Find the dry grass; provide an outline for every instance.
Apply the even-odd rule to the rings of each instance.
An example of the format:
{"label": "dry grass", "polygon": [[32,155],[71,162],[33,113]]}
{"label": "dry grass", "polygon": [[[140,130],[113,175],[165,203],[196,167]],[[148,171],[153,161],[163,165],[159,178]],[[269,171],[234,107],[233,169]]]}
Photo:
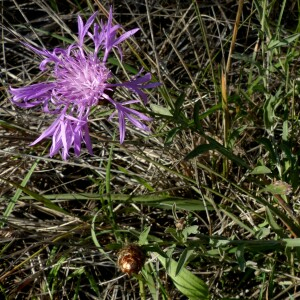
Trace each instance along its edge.
{"label": "dry grass", "polygon": [[[299,51],[297,38],[290,48],[269,50],[266,45],[271,38],[281,40],[298,31],[288,16],[300,20],[295,0],[281,11],[279,1],[244,1],[230,68],[226,74],[227,107],[222,106],[222,74],[225,70],[238,8],[237,1],[121,1],[113,1],[115,20],[128,30],[139,26],[140,30],[124,48],[123,62],[136,69],[142,66],[164,85],[149,94],[150,106],[144,109],[154,117],[150,135],[146,136],[132,127],[128,127],[125,144],[121,145],[113,139],[119,126],[108,122],[108,108],[102,106],[94,110],[90,124],[94,155],[90,156],[85,149],[79,158],[72,156],[66,163],[58,156],[48,158],[49,142],[43,142],[34,147],[28,146],[52,121],[37,109],[23,110],[14,107],[9,100],[9,86],[21,86],[45,80],[44,74],[38,70],[39,58],[21,44],[26,41],[51,49],[59,45],[66,46],[77,37],[76,14],[88,17],[92,11],[99,10],[99,18],[105,18],[110,1],[9,1],[1,0],[1,30],[0,167],[0,206],[3,213],[0,250],[0,290],[5,299],[187,299],[173,284],[172,277],[158,261],[157,254],[163,251],[178,262],[189,249],[186,265],[188,269],[207,283],[211,299],[296,299],[299,293],[299,245],[291,239],[299,236],[299,119],[297,59]],[[142,246],[147,253],[146,265],[141,275],[131,277],[122,274],[116,264],[118,249],[129,242],[138,243],[141,233],[150,226],[150,232]],[[283,189],[289,184],[293,194],[260,191],[275,182]],[[121,79],[131,75],[129,69],[113,65],[114,73]],[[250,174],[258,165],[268,167],[272,173]],[[198,145],[204,145],[192,159],[185,159]],[[185,239],[181,234],[183,228],[190,228]],[[122,98],[128,96],[117,91],[117,96]],[[270,102],[272,95],[276,101]]]}

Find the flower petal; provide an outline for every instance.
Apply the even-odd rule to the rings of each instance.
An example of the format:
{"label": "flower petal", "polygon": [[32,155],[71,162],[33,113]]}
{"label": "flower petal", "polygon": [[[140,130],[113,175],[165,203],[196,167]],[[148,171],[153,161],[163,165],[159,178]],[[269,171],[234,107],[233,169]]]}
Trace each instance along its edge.
{"label": "flower petal", "polygon": [[[33,84],[25,87],[17,88],[11,88],[10,86],[10,92],[13,96],[11,100],[14,104],[20,107],[26,108],[30,108],[45,103],[43,102],[48,101],[50,100],[52,91],[56,84],[54,83],[48,83],[44,82],[44,83]],[[36,99],[36,101],[29,101],[33,99]]]}
{"label": "flower petal", "polygon": [[82,47],[84,42],[84,38],[88,30],[96,17],[98,13],[97,11],[90,16],[85,25],[84,25],[81,17],[79,15],[78,18],[78,32],[79,46]]}

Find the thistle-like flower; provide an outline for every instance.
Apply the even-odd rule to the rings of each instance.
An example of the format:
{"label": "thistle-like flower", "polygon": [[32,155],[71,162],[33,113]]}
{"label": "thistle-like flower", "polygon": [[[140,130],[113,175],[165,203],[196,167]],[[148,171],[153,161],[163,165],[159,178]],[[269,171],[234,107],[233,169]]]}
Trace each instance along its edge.
{"label": "thistle-like flower", "polygon": [[[67,48],[56,48],[52,51],[38,49],[28,44],[26,46],[44,58],[39,66],[41,71],[50,73],[50,81],[42,82],[19,88],[10,88],[10,92],[13,96],[11,100],[13,104],[23,108],[31,108],[40,105],[44,113],[57,115],[55,120],[31,145],[35,144],[48,137],[52,137],[52,145],[49,152],[51,157],[60,152],[65,161],[69,155],[69,151],[72,147],[76,156],[80,154],[82,141],[85,144],[90,154],[92,154],[92,145],[89,133],[88,121],[91,108],[103,101],[110,102],[115,109],[109,120],[117,116],[119,121],[120,143],[123,143],[125,137],[126,119],[136,127],[149,132],[149,128],[141,121],[152,121],[146,115],[129,107],[130,104],[140,102],[147,103],[147,96],[142,89],[154,88],[161,84],[157,82],[151,83],[151,77],[150,72],[142,76],[141,71],[129,81],[121,83],[114,83],[112,73],[107,66],[108,57],[113,48],[117,49],[122,60],[122,52],[119,45],[140,29],[134,29],[117,36],[117,32],[122,26],[112,24],[112,9],[110,9],[108,21],[99,25],[94,21],[98,13],[94,13],[84,25],[82,18],[78,15],[78,41]],[[118,87],[127,88],[142,100],[132,99],[122,102],[112,98],[111,92]],[[88,38],[94,42],[94,51],[89,53],[84,43]],[[90,29],[94,22],[94,28],[91,33]],[[103,54],[100,58],[99,53]]]}

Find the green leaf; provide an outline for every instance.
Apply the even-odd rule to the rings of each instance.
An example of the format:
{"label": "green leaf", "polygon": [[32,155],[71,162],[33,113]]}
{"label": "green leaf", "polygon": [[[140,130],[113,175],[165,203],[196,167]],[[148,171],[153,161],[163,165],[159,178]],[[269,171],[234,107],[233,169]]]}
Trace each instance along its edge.
{"label": "green leaf", "polygon": [[291,191],[291,186],[285,182],[281,181],[277,181],[267,186],[263,189],[258,192],[269,192],[273,194],[274,195],[278,194],[281,195],[288,195]]}
{"label": "green leaf", "polygon": [[277,156],[272,143],[270,140],[264,137],[257,139],[257,142],[263,144],[267,151],[269,152],[271,161],[274,163],[278,162],[277,161]]}
{"label": "green leaf", "polygon": [[177,133],[181,131],[183,129],[180,127],[177,127],[173,128],[168,132],[166,137],[165,140],[165,145],[169,145],[172,144],[174,138],[177,134]]}
{"label": "green leaf", "polygon": [[186,155],[185,159],[188,160],[193,158],[209,150],[214,150],[218,152],[226,157],[230,160],[233,161],[239,165],[248,168],[246,169],[250,169],[249,165],[242,159],[234,154],[229,150],[219,143],[212,138],[206,135],[202,135],[209,141],[209,144],[203,144],[198,146],[189,153]]}
{"label": "green leaf", "polygon": [[[18,188],[15,193],[11,200],[9,202],[3,214],[1,223],[0,224],[0,228],[2,228],[4,226],[7,219],[9,217],[13,210],[15,206],[15,205],[20,197],[23,190]],[[32,166],[26,175],[21,183],[21,187],[25,187],[29,180],[30,180],[31,176],[38,164],[39,160],[37,160]]]}
{"label": "green leaf", "polygon": [[89,281],[89,287],[91,287],[97,295],[98,298],[100,298],[100,295],[99,286],[94,276],[85,270],[85,275],[86,277]]}
{"label": "green leaf", "polygon": [[258,166],[254,168],[252,172],[249,173],[253,175],[268,174],[273,172],[268,168],[269,167],[264,166]]}
{"label": "green leaf", "polygon": [[209,299],[209,295],[208,288],[204,281],[199,278],[185,268],[181,268],[180,272],[176,276],[176,271],[178,268],[178,263],[171,258],[166,258],[158,255],[158,259],[166,270],[167,273],[173,281],[173,282],[176,287],[182,294],[186,296],[191,300],[204,300]]}
{"label": "green leaf", "polygon": [[261,228],[257,231],[255,233],[255,237],[258,239],[264,239],[268,236],[269,236],[271,231],[270,228],[267,228],[263,227]]}
{"label": "green leaf", "polygon": [[188,160],[200,155],[207,152],[211,150],[215,150],[217,148],[213,145],[209,144],[203,144],[198,146],[194,149],[188,154],[186,155],[185,159]]}
{"label": "green leaf", "polygon": [[[165,290],[163,286],[160,281],[160,280],[157,276],[156,272],[154,271],[155,269],[152,264],[152,263],[148,264],[145,264],[141,272],[143,276],[146,283],[147,287],[149,290],[153,300],[157,300],[161,299],[163,300],[167,299],[167,295]],[[157,289],[157,285],[156,285],[155,281],[158,281],[159,283],[160,289]]]}
{"label": "green leaf", "polygon": [[237,217],[232,213],[227,210],[227,208],[225,209],[226,208],[221,208],[219,209],[223,212],[233,220],[237,224],[241,227],[248,231],[250,233],[254,235],[255,233],[255,231],[250,227],[242,222],[240,218]]}
{"label": "green leaf", "polygon": [[163,116],[171,116],[171,117],[173,116],[169,109],[166,108],[162,106],[158,105],[152,103],[151,105],[150,103],[150,109],[151,107],[152,111]]}
{"label": "green leaf", "polygon": [[194,117],[194,123],[197,130],[202,131],[202,127],[200,121],[199,113],[200,109],[200,101],[197,101],[194,106],[193,119]]}
{"label": "green leaf", "polygon": [[[218,248],[228,246],[231,242],[230,240],[224,239],[219,239],[211,238],[209,242],[209,244],[215,248]],[[219,252],[219,249],[218,250]]]}
{"label": "green leaf", "polygon": [[283,46],[287,46],[300,37],[300,33],[295,33],[286,38],[281,40],[275,39],[271,39],[267,47],[268,47],[268,50],[272,50],[276,48],[282,47]]}
{"label": "green leaf", "polygon": [[283,92],[279,88],[275,95],[270,95],[266,100],[263,107],[263,114],[264,122],[266,129],[270,130],[274,124],[276,120],[276,116],[275,113],[282,101],[281,93]]}
{"label": "green leaf", "polygon": [[185,248],[180,257],[179,256],[178,264],[176,269],[175,276],[177,276],[180,272],[185,266],[185,265],[194,252],[194,250],[192,249]]}
{"label": "green leaf", "polygon": [[236,250],[235,255],[241,271],[244,272],[246,267],[246,264],[244,256],[244,247],[243,245],[239,245]]}
{"label": "green leaf", "polygon": [[213,208],[211,205],[205,206],[201,200],[196,200],[190,199],[192,200],[186,199],[188,200],[181,199],[180,201],[179,199],[175,201],[177,202],[171,201],[165,200],[165,201],[158,203],[147,203],[147,205],[152,206],[159,207],[163,209],[171,209],[175,202],[176,204],[177,209],[181,210],[192,211],[205,211],[206,209],[210,211],[214,209]]}
{"label": "green leaf", "polygon": [[275,111],[274,107],[277,102],[277,98],[272,95],[265,101],[263,108],[264,114],[264,123],[266,128],[269,129],[271,128],[275,121]]}
{"label": "green leaf", "polygon": [[141,246],[147,244],[147,241],[148,235],[150,231],[151,227],[149,226],[147,227],[146,227],[140,235],[138,244],[141,245]]}
{"label": "green leaf", "polygon": [[31,197],[31,199],[35,199],[35,200],[44,204],[45,206],[46,207],[55,211],[61,213],[71,216],[72,216],[71,214],[66,211],[55,204],[51,202],[52,201],[30,190],[29,189],[18,184],[5,179],[6,178],[0,177],[0,179],[10,184],[16,188],[20,190]]}
{"label": "green leaf", "polygon": [[222,109],[222,104],[221,102],[213,106],[203,113],[198,116],[198,119],[201,120],[212,114],[214,112]]}
{"label": "green leaf", "polygon": [[189,226],[183,229],[182,232],[183,235],[186,239],[189,235],[193,234],[197,234],[199,232],[198,230],[199,226],[197,225],[191,225],[193,226]]}
{"label": "green leaf", "polygon": [[268,207],[266,207],[266,218],[273,231],[281,237],[285,236],[284,235],[284,231],[283,228],[279,226],[274,217],[272,213]]}
{"label": "green leaf", "polygon": [[213,106],[203,113],[201,114],[199,114],[201,103],[200,101],[197,101],[194,106],[194,110],[193,114],[194,122],[196,129],[202,131],[202,127],[200,121],[204,119],[216,111],[221,110],[222,108],[222,104],[221,102]]}
{"label": "green leaf", "polygon": [[184,102],[185,98],[185,94],[183,92],[176,100],[176,101],[174,105],[175,109],[174,110],[173,116],[176,118],[178,117],[181,111],[183,102]]}
{"label": "green leaf", "polygon": [[[135,196],[124,194],[111,194],[110,197],[111,201],[128,202],[139,203],[164,209],[172,209],[175,202],[177,208],[182,210],[191,211],[198,211],[213,210],[212,206],[207,203],[205,207],[203,203],[200,199],[188,199],[184,198],[165,195],[154,194]],[[88,193],[74,194],[63,194],[43,195],[44,198],[49,199],[57,200],[57,199],[69,201],[73,200],[80,201],[84,201],[88,200],[95,201],[99,201],[99,194]],[[34,198],[31,196],[21,196],[20,199],[25,200]],[[101,199],[108,200],[108,195],[103,194]],[[0,197],[0,201],[5,198]]]}
{"label": "green leaf", "polygon": [[118,166],[118,169],[124,173],[125,174],[136,180],[139,184],[143,185],[145,188],[151,192],[154,192],[155,190],[149,183],[148,181],[141,177],[131,173],[131,172],[127,171],[129,170],[120,166]]}
{"label": "green leaf", "polygon": [[288,238],[286,239],[282,239],[282,240],[285,244],[286,247],[300,247],[300,238]]}
{"label": "green leaf", "polygon": [[239,61],[241,61],[249,64],[250,65],[259,66],[259,62],[258,64],[257,60],[253,59],[253,55],[247,55],[244,53],[241,54],[237,53],[232,53],[231,57]]}

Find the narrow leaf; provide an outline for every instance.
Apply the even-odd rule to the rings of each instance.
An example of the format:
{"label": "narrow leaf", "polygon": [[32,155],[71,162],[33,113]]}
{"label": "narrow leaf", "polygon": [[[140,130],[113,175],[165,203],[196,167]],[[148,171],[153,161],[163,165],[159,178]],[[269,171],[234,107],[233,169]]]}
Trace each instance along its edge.
{"label": "narrow leaf", "polygon": [[246,265],[245,259],[244,256],[244,247],[243,245],[239,245],[236,250],[235,255],[237,259],[237,261],[239,265],[240,270],[243,272],[245,271]]}
{"label": "narrow leaf", "polygon": [[177,127],[173,128],[168,132],[166,137],[165,140],[165,145],[169,145],[172,144],[173,140],[177,134],[177,133],[181,131],[183,129],[180,127]]}
{"label": "narrow leaf", "polygon": [[10,184],[16,188],[21,190],[23,192],[30,196],[37,201],[42,203],[48,208],[58,212],[61,213],[68,215],[72,215],[66,211],[55,204],[51,202],[52,201],[30,190],[29,189],[18,184],[5,179],[2,176],[0,179]]}
{"label": "narrow leaf", "polygon": [[151,227],[149,226],[145,228],[141,234],[139,238],[139,245],[141,245],[141,246],[146,244],[147,242],[148,235],[150,231]]}
{"label": "narrow leaf", "polygon": [[209,151],[210,150],[215,150],[216,147],[214,145],[208,144],[203,144],[198,146],[194,149],[187,155],[186,155],[185,159],[188,160],[200,155]]}
{"label": "narrow leaf", "polygon": [[178,264],[176,269],[175,276],[177,276],[180,272],[185,266],[185,265],[189,259],[192,255],[194,251],[191,249],[185,248],[180,257],[178,261]]}
{"label": "narrow leaf", "polygon": [[158,254],[158,259],[166,270],[167,274],[171,277],[175,286],[182,294],[186,296],[191,300],[204,300],[209,299],[209,294],[207,285],[202,280],[185,268],[181,268],[180,273],[176,275],[176,271],[178,267],[178,263],[171,258],[165,258],[159,255]]}
{"label": "narrow leaf", "polygon": [[183,92],[176,100],[175,104],[174,105],[175,108],[174,111],[173,115],[175,118],[178,117],[181,111],[182,105],[185,99],[185,95]]}

